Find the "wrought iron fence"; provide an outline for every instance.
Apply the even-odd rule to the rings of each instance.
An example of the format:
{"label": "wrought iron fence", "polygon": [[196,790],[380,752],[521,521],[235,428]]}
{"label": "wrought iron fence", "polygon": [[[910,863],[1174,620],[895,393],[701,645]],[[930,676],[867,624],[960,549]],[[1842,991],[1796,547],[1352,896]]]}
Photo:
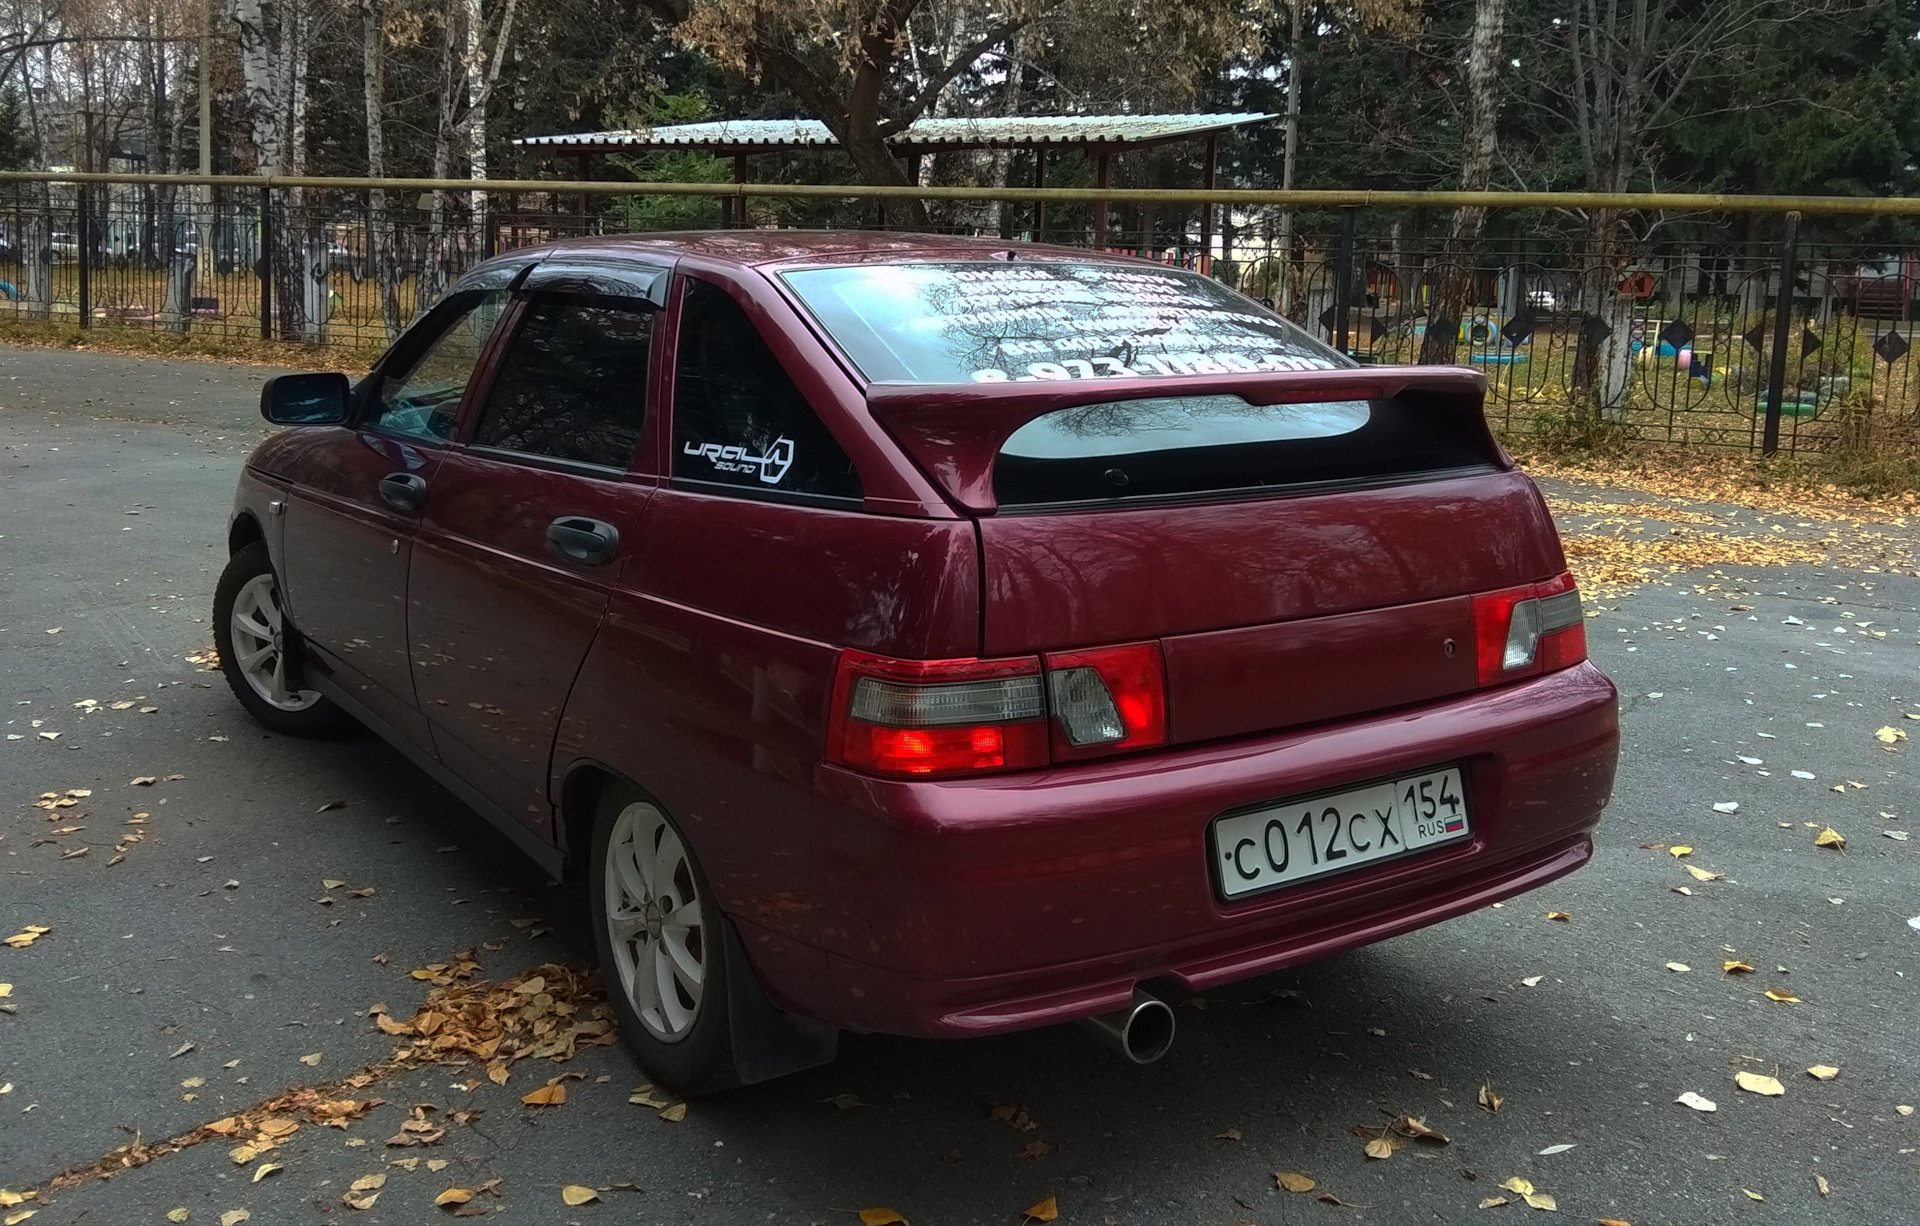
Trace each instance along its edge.
{"label": "wrought iron fence", "polygon": [[[576,237],[702,227],[910,227],[1101,248],[1207,273],[1240,288],[1364,363],[1468,363],[1487,374],[1489,417],[1513,433],[1591,414],[1651,440],[1753,450],[1819,450],[1891,433],[1920,444],[1920,371],[1914,318],[1920,291],[1920,254],[1897,247],[1800,240],[1796,214],[1762,215],[1736,242],[1708,224],[1680,226],[1600,260],[1546,197],[1508,197],[1472,251],[1453,250],[1443,225],[1411,226],[1408,199],[1451,206],[1453,196],[1429,195],[1329,208],[1340,196],[1298,192],[1303,209],[1245,192],[948,191],[917,218],[906,192],[839,187],[668,185],[490,183],[483,192],[416,181],[207,182],[152,176],[0,176],[0,316],[378,351],[474,263],[498,251]],[[1850,212],[1920,212],[1920,202],[1865,201]],[[1849,202],[1814,202],[1823,211],[1849,211]]]}

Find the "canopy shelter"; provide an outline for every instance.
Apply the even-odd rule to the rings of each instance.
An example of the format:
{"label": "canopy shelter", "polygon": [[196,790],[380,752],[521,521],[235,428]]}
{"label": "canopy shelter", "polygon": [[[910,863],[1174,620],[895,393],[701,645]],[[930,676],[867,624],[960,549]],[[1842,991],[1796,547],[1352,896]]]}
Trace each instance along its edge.
{"label": "canopy shelter", "polygon": [[[907,178],[917,182],[921,157],[928,153],[969,150],[1026,149],[1034,152],[1034,187],[1045,188],[1048,153],[1054,150],[1080,149],[1094,157],[1097,186],[1108,187],[1112,154],[1180,141],[1205,141],[1204,186],[1215,187],[1219,135],[1230,129],[1278,118],[1270,113],[1192,113],[1152,115],[1036,116],[921,118],[885,140],[907,162]],[[642,128],[519,138],[513,143],[539,153],[577,158],[581,180],[591,179],[594,154],[703,150],[717,156],[733,156],[735,183],[746,184],[749,155],[794,150],[839,149],[839,142],[823,122],[809,119],[736,119]],[[1095,204],[1094,244],[1104,246],[1107,227],[1107,205]],[[1203,210],[1203,249],[1211,249],[1212,209]],[[1044,205],[1036,204],[1035,233],[1044,227]],[[723,201],[729,225],[732,220],[731,200]]]}

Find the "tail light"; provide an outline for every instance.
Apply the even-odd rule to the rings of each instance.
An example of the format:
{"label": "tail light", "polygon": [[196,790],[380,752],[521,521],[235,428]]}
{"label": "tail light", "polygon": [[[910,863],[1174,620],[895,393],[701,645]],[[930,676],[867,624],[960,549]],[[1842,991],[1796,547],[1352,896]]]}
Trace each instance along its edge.
{"label": "tail light", "polygon": [[828,758],[853,768],[889,775],[941,775],[1039,766],[1047,764],[1048,726],[1038,657],[995,660],[901,661],[845,650],[839,660],[828,740]]}
{"label": "tail light", "polygon": [[1166,703],[1163,659],[1158,643],[1143,643],[1094,650],[1051,654],[1045,658],[1049,700],[1053,721],[1053,749],[1055,758],[1068,758],[1161,745],[1166,742]]}
{"label": "tail light", "polygon": [[1167,741],[1164,666],[1157,642],[1048,655],[1043,669],[1039,657],[990,660],[905,661],[844,650],[838,666],[828,733],[828,760],[870,773],[913,777],[946,776],[1040,767],[1049,763],[1160,745]]}
{"label": "tail light", "polygon": [[1584,615],[1572,574],[1564,573],[1554,579],[1473,597],[1473,610],[1479,683],[1486,685],[1532,676],[1572,666],[1587,658]]}

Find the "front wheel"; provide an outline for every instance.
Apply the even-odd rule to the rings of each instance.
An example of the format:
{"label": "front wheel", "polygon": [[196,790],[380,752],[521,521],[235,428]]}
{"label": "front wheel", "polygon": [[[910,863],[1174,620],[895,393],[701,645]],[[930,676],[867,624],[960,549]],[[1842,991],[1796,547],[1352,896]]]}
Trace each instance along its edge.
{"label": "front wheel", "polygon": [[657,804],[632,787],[614,784],[603,794],[596,817],[589,877],[602,972],[628,1044],[645,1069],[660,1083],[687,1095],[713,1093],[742,1084],[731,1046],[728,975],[751,972],[731,965],[720,913],[706,879],[680,832]]}
{"label": "front wheel", "polygon": [[236,697],[257,722],[278,733],[300,736],[333,736],[353,726],[350,718],[326,697],[300,684],[300,638],[282,611],[276,577],[264,542],[256,542],[238,551],[230,559],[217,585],[213,613],[213,628],[221,669]]}

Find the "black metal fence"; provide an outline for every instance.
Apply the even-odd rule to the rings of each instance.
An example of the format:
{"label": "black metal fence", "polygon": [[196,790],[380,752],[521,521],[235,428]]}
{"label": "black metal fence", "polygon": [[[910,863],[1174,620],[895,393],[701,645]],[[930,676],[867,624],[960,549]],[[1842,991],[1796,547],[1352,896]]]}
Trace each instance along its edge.
{"label": "black metal fence", "polygon": [[1646,439],[1749,450],[1818,450],[1891,437],[1920,444],[1920,379],[1914,318],[1920,290],[1920,254],[1900,248],[1800,239],[1795,216],[1752,217],[1735,238],[1708,224],[1674,227],[1599,259],[1562,210],[1514,209],[1493,215],[1485,240],[1462,252],[1447,240],[1446,212],[1351,208],[1292,213],[1222,194],[1218,205],[1010,201],[929,202],[924,219],[905,201],[818,199],[630,196],[598,183],[599,194],[187,186],[130,178],[112,182],[0,182],[0,316],[378,351],[476,261],[501,250],[586,235],[710,227],[916,228],[1107,249],[1210,274],[1265,302],[1359,361],[1468,363],[1487,374],[1490,417],[1511,433],[1597,416]]}

